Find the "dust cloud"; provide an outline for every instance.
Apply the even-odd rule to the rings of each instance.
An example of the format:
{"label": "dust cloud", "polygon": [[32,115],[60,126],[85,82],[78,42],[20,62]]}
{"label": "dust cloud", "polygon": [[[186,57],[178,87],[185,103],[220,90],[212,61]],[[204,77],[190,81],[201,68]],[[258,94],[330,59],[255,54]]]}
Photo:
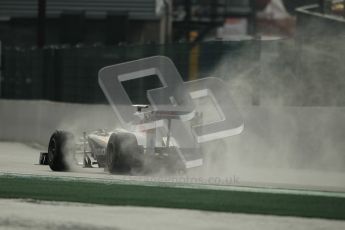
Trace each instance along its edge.
{"label": "dust cloud", "polygon": [[[345,135],[345,122],[344,93],[345,79],[338,76],[345,74],[341,58],[343,50],[334,50],[340,42],[335,38],[329,40],[329,36],[320,47],[320,40],[315,43],[310,42],[301,44],[298,38],[292,39],[263,38],[260,45],[260,57],[259,61],[237,73],[231,70],[231,57],[224,56],[222,60],[214,70],[214,76],[223,78],[226,83],[234,101],[236,102],[244,120],[244,131],[240,135],[226,138],[203,145],[205,160],[205,166],[194,175],[228,177],[236,174],[240,179],[257,182],[306,185],[314,181],[313,185],[322,187],[330,184],[330,180],[334,180],[332,186],[345,187],[345,145],[343,139]],[[203,110],[214,109],[206,106]],[[328,50],[333,47],[332,52]]]}

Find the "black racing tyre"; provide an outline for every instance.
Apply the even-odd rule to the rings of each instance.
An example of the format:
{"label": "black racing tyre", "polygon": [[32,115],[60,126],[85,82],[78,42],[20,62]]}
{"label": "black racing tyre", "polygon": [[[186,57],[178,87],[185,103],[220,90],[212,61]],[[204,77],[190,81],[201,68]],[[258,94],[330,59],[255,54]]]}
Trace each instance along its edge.
{"label": "black racing tyre", "polygon": [[69,154],[71,154],[71,143],[74,142],[74,138],[73,134],[70,133],[65,131],[57,131],[52,134],[52,135],[49,142],[48,149],[48,163],[50,167],[53,171],[68,171],[69,169],[67,159]]}
{"label": "black racing tyre", "polygon": [[132,173],[141,169],[142,165],[142,155],[136,139],[135,135],[131,133],[122,133],[114,133],[110,136],[106,150],[106,167],[110,173],[127,174]]}

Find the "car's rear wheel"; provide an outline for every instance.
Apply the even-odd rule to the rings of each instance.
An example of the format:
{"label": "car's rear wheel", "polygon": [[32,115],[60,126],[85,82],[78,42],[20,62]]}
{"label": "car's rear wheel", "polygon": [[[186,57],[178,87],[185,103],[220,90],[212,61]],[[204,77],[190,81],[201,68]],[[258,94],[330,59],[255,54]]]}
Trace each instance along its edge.
{"label": "car's rear wheel", "polygon": [[113,133],[109,139],[108,144],[106,150],[106,167],[110,173],[128,174],[131,173],[136,172],[140,170],[142,166],[142,155],[135,136],[131,133]]}
{"label": "car's rear wheel", "polygon": [[48,163],[50,167],[53,171],[68,171],[69,169],[68,161],[69,155],[73,154],[74,149],[74,138],[73,134],[70,133],[65,131],[57,131],[52,134],[52,135],[49,142],[48,149]]}

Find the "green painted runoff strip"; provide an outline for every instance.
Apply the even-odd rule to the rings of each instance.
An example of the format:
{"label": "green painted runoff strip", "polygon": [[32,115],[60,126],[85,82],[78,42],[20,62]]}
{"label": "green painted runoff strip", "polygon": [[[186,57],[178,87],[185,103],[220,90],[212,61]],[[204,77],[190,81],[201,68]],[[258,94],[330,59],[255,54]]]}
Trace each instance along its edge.
{"label": "green painted runoff strip", "polygon": [[68,181],[51,178],[44,178],[5,176],[0,176],[0,198],[9,198],[32,199],[51,201],[77,202],[86,203],[108,205],[126,205],[191,209],[226,212],[231,212],[257,214],[266,214],[288,216],[310,217],[345,220],[345,197],[338,197],[295,194],[255,192],[203,189],[151,186],[124,184],[106,184],[83,181]]}
{"label": "green painted runoff strip", "polygon": [[[186,182],[177,182],[173,180],[177,178],[161,177],[134,177],[130,176],[118,178],[90,177],[84,176],[65,176],[56,174],[52,175],[42,175],[26,173],[16,173],[2,172],[0,169],[0,176],[6,176],[28,178],[48,179],[53,180],[59,180],[79,182],[87,182],[107,184],[122,184],[137,185],[161,187],[190,188],[197,189],[220,190],[236,191],[243,192],[270,193],[293,194],[302,195],[338,197],[345,198],[345,191],[339,190],[328,190],[328,187],[324,190],[320,190],[321,188],[316,189],[312,187],[308,188],[289,188],[283,185],[266,185],[262,184],[263,187],[244,185],[245,184],[231,185],[213,184]],[[186,177],[181,177],[180,180],[191,181],[194,179]]]}

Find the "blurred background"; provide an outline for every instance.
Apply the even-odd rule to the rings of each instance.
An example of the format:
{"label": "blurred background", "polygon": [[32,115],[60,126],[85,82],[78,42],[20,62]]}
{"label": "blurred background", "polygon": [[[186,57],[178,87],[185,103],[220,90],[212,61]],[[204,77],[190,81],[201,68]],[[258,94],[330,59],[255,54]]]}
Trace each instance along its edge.
{"label": "blurred background", "polygon": [[246,89],[241,89],[242,96],[251,97],[250,103],[259,104],[262,97],[278,97],[287,105],[343,105],[345,101],[342,77],[345,71],[342,64],[344,29],[344,5],[343,0],[152,0],[0,0],[0,60],[0,98],[17,99],[44,99],[57,101],[87,103],[107,103],[97,83],[97,72],[101,67],[126,61],[154,55],[168,55],[175,63],[185,81],[210,76],[232,79],[242,76],[241,85]]}

